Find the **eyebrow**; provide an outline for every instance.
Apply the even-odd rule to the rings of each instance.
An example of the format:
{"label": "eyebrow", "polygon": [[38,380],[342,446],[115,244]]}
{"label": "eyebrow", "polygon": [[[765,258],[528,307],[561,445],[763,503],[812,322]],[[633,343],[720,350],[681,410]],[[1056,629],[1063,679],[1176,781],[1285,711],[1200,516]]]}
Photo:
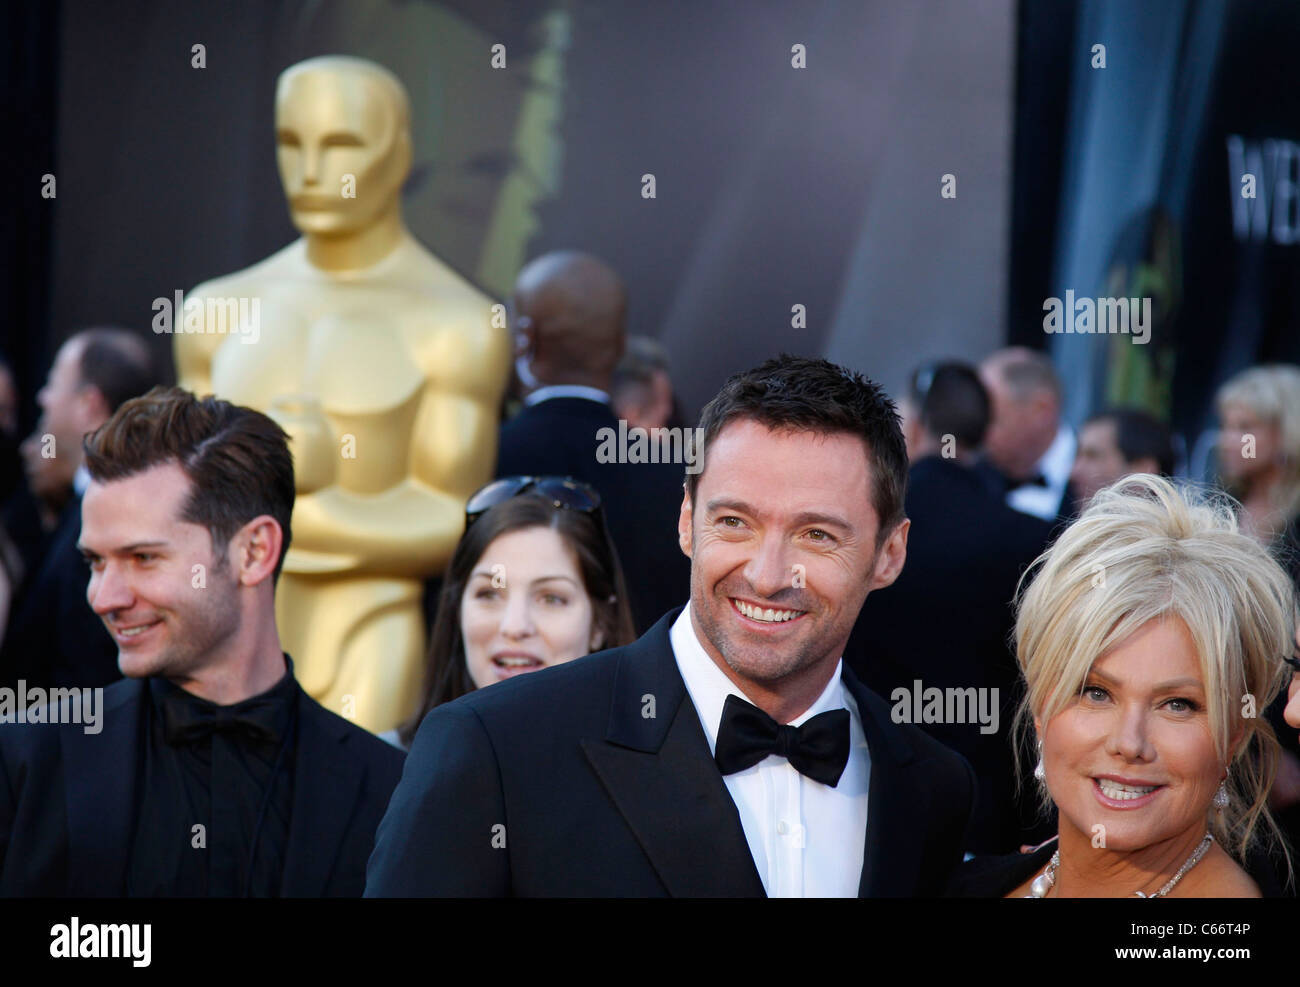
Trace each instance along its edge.
{"label": "eyebrow", "polygon": [[[851,531],[852,527],[848,521],[839,516],[813,511],[804,511],[794,515],[793,520],[796,525],[813,524],[838,527],[846,531]],[[723,498],[708,501],[705,506],[707,513],[712,514],[722,510],[731,510],[757,517],[761,515],[752,506],[740,500]]]}
{"label": "eyebrow", "polygon": [[[546,582],[556,580],[561,580],[572,584],[575,586],[581,586],[578,582],[569,576],[561,574],[555,574],[538,577],[532,580],[530,585],[535,585]],[[478,577],[492,578],[494,574],[489,570],[478,569],[471,573],[471,579]]]}
{"label": "eyebrow", "polygon": [[[1156,684],[1153,689],[1154,692],[1163,692],[1190,687],[1203,688],[1201,681],[1193,677],[1183,677]],[[1122,687],[1123,683],[1119,680],[1097,669],[1091,669],[1090,674],[1109,684]]]}
{"label": "eyebrow", "polygon": [[[168,546],[168,541],[153,541],[151,542],[139,542],[120,547],[110,552],[110,554],[129,554],[147,548],[164,548]],[[97,556],[101,554],[79,542],[77,548],[84,557]]]}

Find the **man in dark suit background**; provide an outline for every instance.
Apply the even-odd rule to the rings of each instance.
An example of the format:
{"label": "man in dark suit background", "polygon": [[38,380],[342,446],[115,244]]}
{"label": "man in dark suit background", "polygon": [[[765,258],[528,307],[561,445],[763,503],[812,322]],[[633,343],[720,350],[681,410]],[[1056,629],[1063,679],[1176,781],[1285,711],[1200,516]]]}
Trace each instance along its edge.
{"label": "man in dark suit background", "polygon": [[173,388],[128,401],[84,443],[91,482],[84,496],[80,547],[90,566],[87,597],[117,644],[124,680],[102,691],[101,715],[92,728],[82,722],[86,697],[61,696],[38,716],[0,725],[0,894],[11,896],[358,896],[377,823],[400,774],[401,752],[321,707],[297,686],[289,658],[281,651],[274,615],[274,586],[289,544],[295,480],[286,436],[275,422],[257,412]]}
{"label": "man in dark suit background", "polygon": [[81,524],[81,496],[89,480],[82,465],[82,438],[103,424],[125,400],[143,394],[158,383],[151,354],[140,336],[124,329],[94,328],[73,335],[60,347],[37,401],[42,413],[34,432],[21,446],[29,490],[44,512],[56,522],[16,599],[0,652],[0,682],[12,684],[21,679],[31,686],[66,686],[80,688],[103,686],[119,679],[116,645],[86,601],[85,589],[89,573],[77,547]]}
{"label": "man in dark suit background", "polygon": [[1077,453],[1069,479],[1077,498],[1077,507],[1080,512],[1100,489],[1134,473],[1148,473],[1168,477],[1174,474],[1176,456],[1171,431],[1165,423],[1140,407],[1109,407],[1089,417],[1080,427]]}
{"label": "man in dark suit background", "polygon": [[[896,582],[867,598],[846,649],[846,661],[867,686],[889,701],[898,688],[910,697],[917,688],[984,690],[990,704],[997,689],[997,730],[986,733],[993,721],[922,723],[923,730],[969,759],[979,780],[980,804],[966,849],[978,852],[1014,852],[1035,830],[1024,834],[1015,796],[1016,765],[1011,748],[1011,721],[1020,695],[1018,670],[1009,640],[1014,626],[1013,596],[1021,573],[1047,546],[1053,525],[1010,508],[987,488],[973,469],[976,453],[989,423],[989,398],[975,369],[957,362],[939,362],[916,370],[903,408],[905,432],[911,463],[905,512],[911,521],[907,562]],[[1024,823],[1031,822],[1035,808],[1026,798]],[[915,706],[909,699],[901,709],[911,717]]]}
{"label": "man in dark suit background", "polygon": [[1077,445],[1074,432],[1061,416],[1063,397],[1061,382],[1048,354],[1023,347],[1007,347],[987,356],[978,368],[991,402],[991,417],[984,443],[983,457],[976,469],[984,480],[1011,508],[1061,526],[1074,516],[1076,495],[1069,483]]}
{"label": "man in dark suit background", "polygon": [[865,595],[892,582],[904,562],[909,524],[902,511],[907,459],[893,406],[875,384],[825,361],[783,356],[732,378],[703,412],[705,469],[690,477],[678,524],[678,542],[691,560],[691,600],[632,644],[488,687],[436,709],[424,720],[381,828],[367,874],[367,895],[679,896],[901,896],[937,894],[961,856],[976,785],[969,764],[916,728],[891,722],[887,704],[860,684],[840,658]]}
{"label": "man in dark suit background", "polygon": [[517,279],[512,302],[519,341],[518,373],[528,390],[522,411],[501,428],[496,476],[531,475],[571,476],[594,487],[602,498],[609,530],[624,570],[637,631],[641,634],[670,609],[681,604],[689,589],[689,566],[672,537],[681,503],[685,463],[615,461],[602,463],[597,456],[603,428],[619,433],[619,421],[609,406],[613,374],[625,347],[626,292],[620,278],[603,262],[586,254],[566,251],[543,255],[526,265]]}

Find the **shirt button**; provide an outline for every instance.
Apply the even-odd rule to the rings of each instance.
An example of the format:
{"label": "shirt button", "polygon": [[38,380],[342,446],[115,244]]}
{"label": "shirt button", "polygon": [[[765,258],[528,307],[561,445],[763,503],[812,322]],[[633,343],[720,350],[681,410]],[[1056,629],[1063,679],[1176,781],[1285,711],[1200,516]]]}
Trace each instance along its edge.
{"label": "shirt button", "polygon": [[779,821],[776,828],[778,835],[786,835],[789,831],[790,828],[786,821]]}

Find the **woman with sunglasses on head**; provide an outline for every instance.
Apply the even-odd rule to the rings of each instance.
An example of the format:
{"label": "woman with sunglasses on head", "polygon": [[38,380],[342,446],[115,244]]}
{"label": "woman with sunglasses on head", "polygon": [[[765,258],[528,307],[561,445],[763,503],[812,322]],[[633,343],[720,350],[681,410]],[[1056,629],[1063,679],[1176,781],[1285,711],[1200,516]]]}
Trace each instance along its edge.
{"label": "woman with sunglasses on head", "polygon": [[465,531],[450,561],[441,590],[426,660],[424,696],[415,716],[384,738],[408,749],[422,720],[436,706],[500,681],[633,641],[635,636],[622,569],[604,523],[598,494],[591,487],[570,479],[554,477],[513,477],[497,480],[475,493],[467,502]]}

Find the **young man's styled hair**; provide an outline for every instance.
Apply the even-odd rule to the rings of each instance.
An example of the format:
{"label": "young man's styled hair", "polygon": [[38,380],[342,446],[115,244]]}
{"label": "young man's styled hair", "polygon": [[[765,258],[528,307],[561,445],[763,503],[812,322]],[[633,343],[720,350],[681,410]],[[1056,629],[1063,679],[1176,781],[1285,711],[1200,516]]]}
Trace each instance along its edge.
{"label": "young man's styled hair", "polygon": [[93,481],[105,483],[131,476],[160,465],[177,463],[191,482],[191,492],[180,519],[207,527],[219,559],[224,565],[228,542],[242,526],[260,515],[271,515],[283,529],[283,543],[273,578],[277,582],[291,539],[291,518],[295,497],[293,466],[286,433],[273,420],[260,412],[209,396],[200,398],[178,387],[156,387],[144,395],[126,401],[101,427],[84,438],[85,465]]}
{"label": "young man's styled hair", "polygon": [[903,520],[908,466],[905,443],[895,405],[878,385],[860,374],[826,361],[782,354],[753,369],[733,375],[701,412],[702,443],[700,472],[686,474],[686,488],[693,502],[711,441],[733,420],[752,420],[774,431],[854,434],[864,440],[871,464],[873,504],[879,519],[878,545]]}

